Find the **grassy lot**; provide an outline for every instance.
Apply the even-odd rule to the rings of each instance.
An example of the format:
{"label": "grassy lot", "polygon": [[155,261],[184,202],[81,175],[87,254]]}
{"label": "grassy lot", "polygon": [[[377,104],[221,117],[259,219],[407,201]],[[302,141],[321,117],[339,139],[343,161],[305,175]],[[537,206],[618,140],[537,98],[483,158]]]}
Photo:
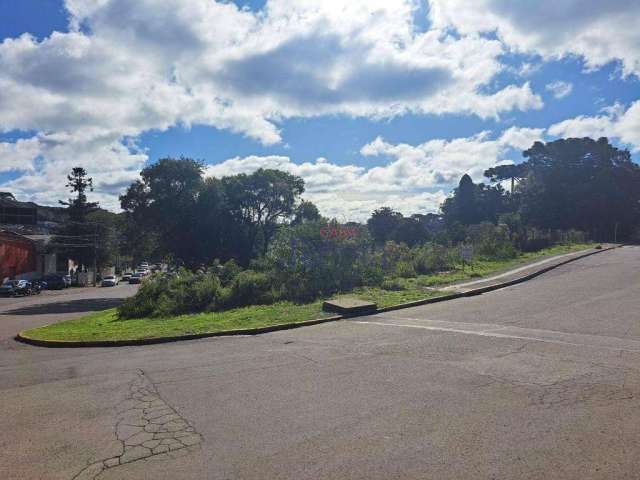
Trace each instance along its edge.
{"label": "grassy lot", "polygon": [[[298,305],[288,302],[283,302],[266,306],[253,306],[218,312],[185,315],[166,318],[118,319],[115,308],[90,314],[80,318],[26,331],[24,335],[31,338],[43,340],[87,341],[104,340],[125,340],[217,332],[230,330],[254,328],[317,319],[330,315],[321,310],[322,300],[310,304]],[[503,261],[476,260],[471,268],[433,275],[423,275],[415,278],[397,279],[402,289],[393,291],[369,287],[356,289],[346,295],[352,296],[376,302],[380,308],[443,294],[432,287],[435,287],[494,274],[506,270],[550,256],[562,254],[589,248],[590,244],[568,245],[557,246],[532,253],[525,253],[514,259]]]}

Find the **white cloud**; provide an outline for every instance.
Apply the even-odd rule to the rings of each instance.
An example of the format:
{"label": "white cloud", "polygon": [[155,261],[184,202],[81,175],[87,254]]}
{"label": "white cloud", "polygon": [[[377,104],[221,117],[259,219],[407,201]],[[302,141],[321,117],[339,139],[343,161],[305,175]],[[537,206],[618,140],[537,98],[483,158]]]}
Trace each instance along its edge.
{"label": "white cloud", "polygon": [[91,198],[100,202],[102,207],[114,210],[119,209],[118,195],[137,177],[147,158],[146,154],[138,150],[134,144],[126,146],[120,142],[118,136],[110,135],[86,135],[79,137],[63,133],[56,134],[43,134],[24,140],[19,140],[15,145],[22,150],[21,155],[10,154],[4,155],[5,149],[10,148],[12,144],[0,144],[0,166],[11,165],[11,160],[23,162],[27,169],[17,165],[16,170],[34,170],[34,165],[40,157],[48,159],[38,168],[37,173],[23,175],[2,185],[2,189],[8,189],[20,199],[28,198],[42,204],[56,204],[58,200],[65,199],[70,195],[66,186],[66,176],[74,166],[87,165],[87,173],[94,178],[94,191]]}
{"label": "white cloud", "polygon": [[430,16],[436,28],[455,27],[461,34],[468,35],[486,32],[497,32],[499,38],[514,51],[538,54],[545,58],[560,58],[570,55],[583,57],[587,69],[596,69],[611,61],[617,60],[621,62],[624,75],[640,75],[640,30],[636,27],[640,22],[640,3],[636,0],[549,0],[527,1],[499,0],[430,0]]}
{"label": "white cloud", "polygon": [[[269,0],[261,12],[239,9],[233,3],[209,0],[65,0],[70,17],[70,32],[55,32],[41,41],[27,34],[0,42],[0,131],[36,131],[31,143],[2,147],[0,170],[21,169],[28,173],[24,179],[8,186],[42,185],[53,180],[54,168],[68,168],[53,153],[58,150],[44,146],[43,139],[56,138],[83,153],[70,156],[98,175],[115,173],[104,159],[114,157],[123,172],[140,167],[140,153],[125,146],[125,141],[152,129],[164,130],[172,126],[201,124],[240,133],[268,145],[281,141],[280,123],[287,118],[339,115],[373,118],[387,118],[408,113],[458,113],[496,118],[507,111],[541,108],[543,102],[527,83],[490,91],[491,82],[505,67],[498,58],[505,52],[499,41],[475,36],[457,37],[435,28],[422,33],[415,25],[416,0],[363,0],[318,2],[314,0]],[[34,153],[24,148],[38,144],[41,161],[33,163]],[[62,179],[67,172],[60,171],[55,178]]]}
{"label": "white cloud", "polygon": [[633,152],[640,152],[640,100],[633,102],[627,109],[619,103],[604,109],[602,115],[590,116],[578,116],[552,125],[548,130],[549,134],[560,137],[587,137],[598,138],[603,136],[616,138],[623,144],[630,146]]}
{"label": "white cloud", "polygon": [[417,145],[403,144],[392,144],[379,137],[361,148],[361,155],[384,157],[389,160],[385,165],[367,168],[354,165],[337,165],[322,157],[313,162],[295,164],[287,156],[259,156],[237,157],[207,168],[207,175],[221,177],[227,175],[252,172],[260,168],[273,168],[286,171],[304,178],[306,186],[304,197],[316,203],[324,215],[336,217],[345,220],[366,220],[373,210],[385,204],[405,214],[437,212],[448,191],[457,184],[461,176],[468,172],[476,181],[487,181],[483,176],[484,170],[498,164],[513,163],[509,156],[513,149],[525,149],[543,137],[543,129],[536,129],[511,127],[495,139],[490,139],[490,132],[482,132],[471,137],[448,140],[436,139]]}
{"label": "white cloud", "polygon": [[573,84],[569,82],[559,81],[555,81],[549,83],[545,86],[546,90],[551,92],[553,94],[554,98],[559,99],[563,98],[567,96],[572,92],[573,88]]}
{"label": "white cloud", "polygon": [[13,171],[20,172],[30,172],[34,170],[34,164],[35,160],[40,153],[39,146],[37,139],[32,138],[28,139],[19,139],[14,142],[0,142],[0,173]]}

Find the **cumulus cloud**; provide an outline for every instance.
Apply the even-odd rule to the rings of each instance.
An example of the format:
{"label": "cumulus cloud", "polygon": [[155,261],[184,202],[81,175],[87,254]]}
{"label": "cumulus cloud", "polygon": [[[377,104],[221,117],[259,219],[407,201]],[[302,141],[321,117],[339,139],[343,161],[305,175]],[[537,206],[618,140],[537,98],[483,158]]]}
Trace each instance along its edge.
{"label": "cumulus cloud", "polygon": [[[33,173],[23,175],[2,185],[2,189],[9,189],[19,198],[29,198],[41,204],[55,204],[58,199],[66,199],[69,194],[66,184],[66,176],[73,167],[80,165],[87,166],[88,175],[94,177],[94,190],[92,198],[100,202],[102,207],[114,210],[119,209],[118,196],[130,183],[136,179],[147,158],[146,154],[138,149],[134,143],[123,144],[117,135],[86,134],[79,136],[63,133],[39,134],[31,139],[19,140],[14,144],[0,143],[0,165],[12,167],[11,161],[24,162],[15,166],[14,170],[26,170]],[[17,156],[14,152],[5,153],[13,144],[19,151]],[[36,173],[34,164],[39,164]]]}
{"label": "cumulus cloud", "polygon": [[[461,37],[436,28],[422,31],[415,26],[416,1],[356,0],[349,2],[319,2],[312,0],[268,0],[260,12],[241,9],[231,2],[197,0],[65,0],[69,16],[69,32],[55,32],[40,41],[28,34],[0,42],[0,132],[19,130],[36,132],[31,139],[1,145],[0,170],[23,170],[27,177],[4,187],[22,188],[24,192],[54,180],[54,169],[67,167],[55,153],[65,147],[71,156],[96,173],[115,174],[103,159],[116,158],[115,164],[127,172],[140,166],[143,155],[125,141],[152,129],[161,131],[173,126],[207,125],[247,136],[268,145],[281,141],[280,123],[289,118],[334,115],[374,118],[387,118],[408,113],[458,113],[496,118],[506,111],[540,108],[543,102],[527,83],[489,90],[492,80],[505,68],[499,60],[505,49],[498,40],[473,36]],[[54,148],[47,145],[53,137],[65,145]],[[63,183],[66,172],[59,171],[55,180]]]}
{"label": "cumulus cloud", "polygon": [[573,84],[569,82],[559,81],[555,81],[549,83],[545,86],[546,90],[551,92],[553,94],[554,98],[559,99],[563,98],[567,96],[572,92],[573,88]]}
{"label": "cumulus cloud", "polygon": [[386,165],[366,168],[354,165],[337,165],[324,158],[296,165],[288,156],[259,156],[237,157],[207,168],[207,175],[219,177],[241,173],[249,173],[261,168],[273,168],[286,171],[304,178],[306,186],[304,197],[316,203],[323,214],[345,220],[366,220],[373,210],[383,205],[389,206],[405,214],[437,212],[448,191],[456,185],[462,175],[468,173],[477,181],[483,181],[483,171],[495,165],[513,163],[509,156],[514,150],[527,148],[543,137],[543,129],[510,127],[494,140],[488,131],[469,137],[448,140],[436,139],[417,145],[389,143],[379,136],[361,148],[361,155],[388,158]]}
{"label": "cumulus cloud", "polygon": [[337,165],[322,157],[313,162],[295,163],[285,156],[249,156],[233,158],[207,168],[206,175],[218,177],[243,173],[250,173],[260,168],[270,168],[282,170],[301,177],[305,180],[305,192],[303,197],[317,204],[323,215],[344,220],[366,220],[374,210],[382,205],[390,206],[406,214],[421,212],[435,212],[446,196],[442,189],[428,189],[429,185],[414,185],[409,190],[401,177],[387,177],[383,183],[372,183],[371,175],[376,175],[374,170],[354,165]]}
{"label": "cumulus cloud", "polygon": [[538,54],[545,58],[559,58],[574,54],[583,58],[587,69],[596,69],[612,61],[621,61],[623,75],[640,74],[640,32],[637,28],[640,18],[640,3],[636,0],[550,0],[528,1],[496,0],[431,0],[431,18],[436,28],[453,27],[465,35],[496,32],[499,38],[515,51]]}
{"label": "cumulus cloud", "polygon": [[635,101],[627,108],[620,104],[615,104],[603,110],[601,115],[589,116],[578,116],[552,125],[548,130],[549,134],[560,137],[588,137],[597,138],[603,136],[617,138],[620,142],[629,146],[635,152],[640,152],[640,101]]}

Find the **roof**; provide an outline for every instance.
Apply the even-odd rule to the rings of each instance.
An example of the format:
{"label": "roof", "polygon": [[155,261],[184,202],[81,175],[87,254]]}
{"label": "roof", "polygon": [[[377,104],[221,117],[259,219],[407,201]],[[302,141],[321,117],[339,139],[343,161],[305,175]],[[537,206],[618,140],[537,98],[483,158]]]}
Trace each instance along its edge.
{"label": "roof", "polygon": [[9,208],[17,208],[34,209],[38,209],[38,204],[31,202],[24,202],[18,201],[11,195],[2,195],[7,192],[0,192],[0,207]]}

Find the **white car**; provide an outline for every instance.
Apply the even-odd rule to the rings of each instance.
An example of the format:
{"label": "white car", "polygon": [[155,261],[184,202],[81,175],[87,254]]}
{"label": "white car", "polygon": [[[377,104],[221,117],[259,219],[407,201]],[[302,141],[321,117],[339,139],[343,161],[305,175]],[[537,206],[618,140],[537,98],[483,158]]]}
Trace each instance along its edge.
{"label": "white car", "polygon": [[103,287],[107,287],[114,286],[118,285],[119,281],[117,277],[112,275],[108,275],[110,276],[105,276],[102,280],[101,284]]}

